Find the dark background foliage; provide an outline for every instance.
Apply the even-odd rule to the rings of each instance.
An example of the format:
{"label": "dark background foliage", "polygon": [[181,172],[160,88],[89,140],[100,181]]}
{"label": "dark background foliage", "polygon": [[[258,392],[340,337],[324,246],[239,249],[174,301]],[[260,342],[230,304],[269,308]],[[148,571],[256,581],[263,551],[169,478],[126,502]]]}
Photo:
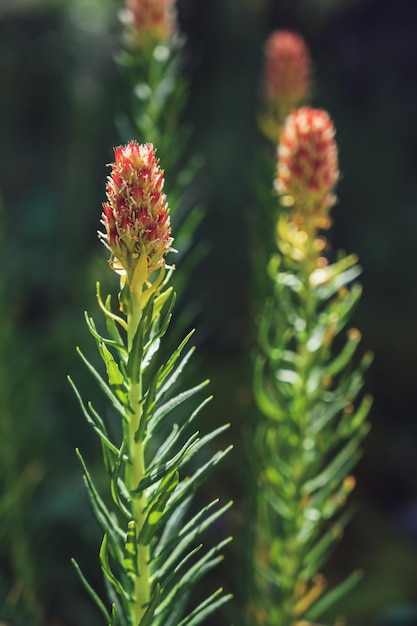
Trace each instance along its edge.
{"label": "dark background foliage", "polygon": [[[179,20],[187,41],[190,99],[186,114],[194,129],[188,151],[201,153],[205,161],[195,192],[208,212],[198,234],[211,244],[209,254],[190,276],[188,294],[198,312],[199,371],[211,377],[215,399],[204,417],[212,426],[230,420],[235,450],[200,497],[214,494],[235,500],[235,508],[223,524],[237,537],[217,578],[235,594],[235,602],[212,623],[239,623],[245,600],[245,567],[242,555],[251,508],[251,491],[242,437],[255,413],[251,403],[249,351],[255,346],[253,286],[248,252],[252,226],[261,216],[251,190],[260,139],[256,125],[263,43],[273,28],[295,28],[305,36],[312,51],[315,83],[314,105],[328,110],[336,124],[342,174],[332,232],[332,247],[358,253],[362,265],[364,294],[353,323],[362,330],[364,348],[371,348],[377,356],[368,377],[367,389],[375,396],[371,432],[364,444],[364,455],[356,471],[355,516],[328,566],[329,577],[336,582],[358,566],[366,572],[363,582],[330,616],[344,613],[355,626],[417,625],[417,432],[416,419],[417,341],[415,280],[417,216],[417,5],[411,0],[179,0]],[[100,624],[68,560],[75,555],[90,577],[101,585],[97,554],[100,537],[89,508],[74,450],[77,445],[98,467],[100,453],[65,380],[68,371],[90,396],[95,393],[74,352],[76,344],[95,355],[83,321],[82,310],[95,311],[94,286],[98,278],[110,289],[117,288],[106,268],[106,255],[96,238],[108,161],[112,161],[112,147],[120,142],[117,122],[127,105],[127,86],[114,59],[119,45],[118,3],[114,0],[0,0],[0,106],[1,288],[0,323],[8,332],[0,348],[0,388],[12,390],[10,401],[0,397],[0,413],[13,423],[16,475],[36,475],[24,496],[22,517],[45,624]],[[0,533],[0,592],[5,620],[19,594],[5,596],[12,578],[9,549],[11,528],[4,524]],[[12,623],[19,624],[19,613],[15,610]]]}

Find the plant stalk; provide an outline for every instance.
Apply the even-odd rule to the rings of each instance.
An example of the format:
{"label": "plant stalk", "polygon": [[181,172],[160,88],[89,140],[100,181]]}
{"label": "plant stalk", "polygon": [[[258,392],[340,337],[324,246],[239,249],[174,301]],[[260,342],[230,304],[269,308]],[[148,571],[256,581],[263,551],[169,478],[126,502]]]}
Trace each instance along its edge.
{"label": "plant stalk", "polygon": [[[145,510],[147,505],[147,498],[145,492],[133,493],[145,475],[145,458],[144,441],[136,438],[142,415],[142,378],[140,373],[138,383],[131,383],[129,391],[129,403],[132,410],[129,420],[129,427],[130,489],[132,500],[132,515],[136,525],[137,533],[139,534],[145,522],[146,516]],[[137,544],[137,574],[134,581],[134,597],[132,605],[132,626],[139,626],[150,598],[149,545],[143,545]],[[141,309],[132,297],[132,311],[128,318],[128,346],[129,354],[132,349],[133,341],[141,316]]]}

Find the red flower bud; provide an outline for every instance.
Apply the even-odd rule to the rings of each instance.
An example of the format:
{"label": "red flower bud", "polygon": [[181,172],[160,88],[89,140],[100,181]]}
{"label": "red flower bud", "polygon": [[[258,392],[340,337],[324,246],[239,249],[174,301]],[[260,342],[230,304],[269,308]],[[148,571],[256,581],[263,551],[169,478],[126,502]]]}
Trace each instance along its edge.
{"label": "red flower bud", "polygon": [[177,29],[176,21],[175,0],[125,0],[125,8],[122,17],[126,27],[128,43],[131,47],[140,48],[154,47],[161,43],[165,43],[173,37]]}
{"label": "red flower bud", "polygon": [[288,112],[308,99],[311,88],[310,80],[311,62],[309,50],[303,38],[297,33],[286,30],[280,30],[271,34],[265,46],[265,59],[264,88],[266,101],[280,106]]}
{"label": "red flower bud", "polygon": [[146,255],[148,271],[150,273],[164,264],[164,257],[171,249],[172,241],[168,206],[166,196],[163,192],[164,179],[154,147],[150,144],[139,144],[133,141],[125,146],[120,146],[114,149],[115,159],[106,186],[107,202],[103,203],[103,212],[101,222],[105,228],[105,233],[98,233],[111,254],[110,264],[115,271],[132,271],[141,255]]}

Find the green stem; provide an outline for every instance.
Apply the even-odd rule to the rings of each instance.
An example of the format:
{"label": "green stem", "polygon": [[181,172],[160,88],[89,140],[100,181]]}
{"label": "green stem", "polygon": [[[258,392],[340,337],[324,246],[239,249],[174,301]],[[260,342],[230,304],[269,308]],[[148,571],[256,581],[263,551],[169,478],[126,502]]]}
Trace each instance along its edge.
{"label": "green stem", "polygon": [[288,536],[286,542],[286,557],[287,570],[285,574],[286,587],[282,604],[283,612],[282,626],[291,626],[295,619],[294,610],[299,599],[296,595],[297,583],[303,583],[298,579],[303,560],[304,545],[299,542],[299,534],[303,521],[304,507],[302,503],[301,487],[305,478],[308,462],[305,457],[304,442],[307,434],[309,410],[309,396],[307,386],[308,377],[311,366],[311,355],[307,347],[308,342],[316,316],[316,304],[309,281],[309,277],[315,266],[315,252],[313,248],[313,235],[309,239],[308,253],[304,263],[300,268],[301,278],[304,284],[303,303],[302,301],[305,323],[305,331],[298,336],[297,351],[300,357],[300,366],[298,371],[300,383],[293,407],[293,414],[292,418],[297,426],[298,444],[292,448],[292,457],[289,464],[293,471],[293,483],[294,491],[292,517],[288,522]]}
{"label": "green stem", "polygon": [[[136,437],[142,415],[142,382],[140,375],[139,382],[130,384],[129,401],[132,412],[129,422],[129,441],[130,473],[129,480],[132,497],[132,515],[139,534],[145,522],[147,500],[145,492],[138,494],[133,492],[145,475],[145,452],[143,440]],[[135,578],[134,585],[134,598],[132,604],[132,626],[138,626],[146,610],[146,606],[150,598],[149,545],[143,545],[137,544],[137,568],[138,574]],[[128,318],[128,345],[129,353],[132,349],[133,339],[140,321],[141,313],[139,306],[132,301],[132,311]]]}

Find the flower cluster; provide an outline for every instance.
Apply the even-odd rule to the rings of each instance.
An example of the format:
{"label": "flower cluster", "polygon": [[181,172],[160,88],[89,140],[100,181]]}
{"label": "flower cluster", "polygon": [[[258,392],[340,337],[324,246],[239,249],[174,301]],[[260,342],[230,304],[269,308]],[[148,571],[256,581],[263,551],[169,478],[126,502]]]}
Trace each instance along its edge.
{"label": "flower cluster", "polygon": [[275,186],[280,196],[281,204],[291,209],[289,215],[282,213],[277,224],[278,245],[281,251],[299,262],[309,256],[316,266],[324,260],[318,256],[326,244],[325,239],[316,237],[318,229],[327,229],[330,225],[329,211],[335,202],[334,188],[339,178],[338,151],[334,136],[335,132],[333,124],[326,112],[308,107],[302,107],[289,115],[282,131],[281,139],[278,149],[278,160]]}
{"label": "flower cluster", "polygon": [[279,30],[271,34],[265,45],[265,61],[263,87],[264,109],[259,118],[260,127],[265,136],[274,143],[279,143],[283,124],[286,118],[291,112],[309,99],[311,88],[311,60],[309,50],[302,36],[294,32],[286,30]]}
{"label": "flower cluster", "polygon": [[329,210],[334,204],[336,199],[333,191],[339,177],[338,152],[334,136],[335,132],[333,124],[327,113],[323,110],[319,110],[308,107],[303,107],[296,110],[288,117],[282,132],[281,140],[278,150],[278,161],[276,187],[279,194],[285,197],[284,204],[292,205],[296,212],[305,216],[326,217]]}
{"label": "flower cluster", "polygon": [[124,146],[120,146],[114,149],[115,158],[106,187],[107,202],[103,203],[103,212],[101,221],[105,228],[105,233],[100,233],[100,237],[111,253],[110,265],[116,271],[129,274],[134,270],[139,258],[146,254],[148,274],[164,264],[164,257],[171,249],[172,241],[168,206],[166,196],[163,192],[164,179],[154,147],[150,144],[139,144],[133,141]]}
{"label": "flower cluster", "polygon": [[127,40],[130,47],[142,49],[153,48],[158,44],[168,42],[174,35],[177,30],[175,4],[174,0],[125,0],[125,9],[122,14],[122,18],[125,24]]}
{"label": "flower cluster", "polygon": [[271,34],[267,41],[265,48],[265,57],[264,83],[265,99],[269,102],[280,103],[292,109],[308,99],[311,87],[310,82],[311,62],[309,50],[302,36],[294,32],[286,30],[279,30]]}

